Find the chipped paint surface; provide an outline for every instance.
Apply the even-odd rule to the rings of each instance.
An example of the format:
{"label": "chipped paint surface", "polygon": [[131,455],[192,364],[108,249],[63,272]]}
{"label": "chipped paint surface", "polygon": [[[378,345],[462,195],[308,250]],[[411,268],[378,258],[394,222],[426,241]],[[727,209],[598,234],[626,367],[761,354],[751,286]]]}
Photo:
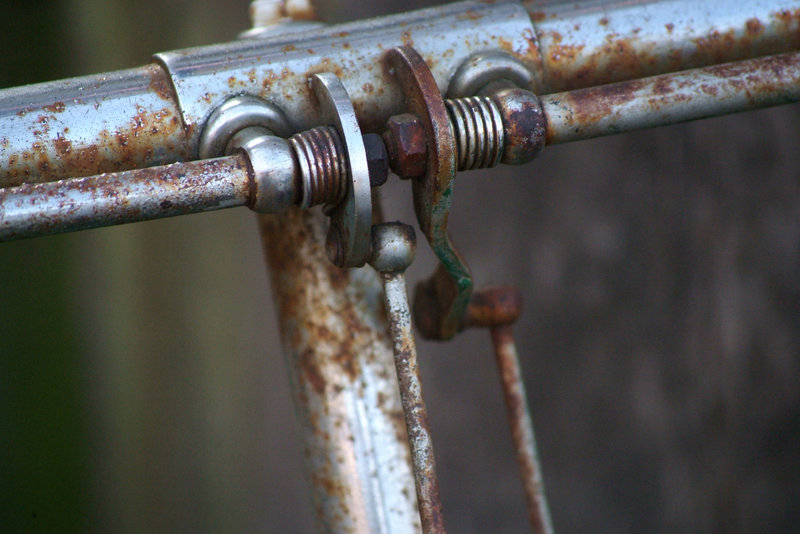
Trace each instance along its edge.
{"label": "chipped paint surface", "polygon": [[304,452],[312,487],[314,508],[320,531],[350,533],[395,533],[418,532],[420,527],[403,413],[401,405],[379,278],[371,267],[343,270],[331,265],[324,250],[327,221],[317,210],[303,211],[294,208],[279,216],[259,216],[280,322],[281,335],[288,362],[297,414],[303,432]]}

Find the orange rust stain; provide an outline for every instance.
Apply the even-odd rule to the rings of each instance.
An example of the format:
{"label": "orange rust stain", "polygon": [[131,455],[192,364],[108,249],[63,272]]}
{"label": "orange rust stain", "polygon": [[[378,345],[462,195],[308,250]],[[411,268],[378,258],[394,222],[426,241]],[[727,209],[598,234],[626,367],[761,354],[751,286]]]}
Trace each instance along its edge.
{"label": "orange rust stain", "polygon": [[296,49],[295,45],[291,44],[288,44],[281,48],[282,52],[287,52],[291,51],[296,50]]}
{"label": "orange rust stain", "polygon": [[550,62],[556,64],[562,61],[572,62],[576,59],[584,48],[584,45],[558,45],[548,48],[548,58]]}
{"label": "orange rust stain", "polygon": [[314,352],[312,349],[307,349],[298,356],[298,364],[308,382],[316,393],[321,395],[325,392],[326,382],[319,369],[316,360]]}
{"label": "orange rust stain", "polygon": [[668,33],[672,33],[674,29],[674,24],[672,23],[667,23],[665,26],[666,30],[667,28]]}
{"label": "orange rust stain", "polygon": [[530,17],[533,22],[541,22],[546,19],[546,13],[542,11],[535,11],[530,13]]}
{"label": "orange rust stain", "polygon": [[367,94],[372,94],[374,91],[374,86],[370,83],[366,83],[362,86],[362,90]]}
{"label": "orange rust stain", "polygon": [[604,17],[599,20],[599,25],[603,26],[607,26],[609,23],[609,19],[606,17]]}
{"label": "orange rust stain", "polygon": [[756,18],[748,19],[746,23],[747,34],[752,37],[756,37],[760,35],[764,32],[764,27],[760,20]]}
{"label": "orange rust stain", "polygon": [[[60,101],[43,107],[44,110],[53,113],[60,113],[65,111],[66,107],[64,103]],[[41,118],[40,121],[41,123]]]}
{"label": "orange rust stain", "polygon": [[574,112],[575,122],[579,124],[593,123],[612,114],[613,110],[636,98],[636,92],[644,87],[645,83],[639,80],[584,89],[571,92],[565,95],[570,107]]}
{"label": "orange rust stain", "polygon": [[171,101],[172,102],[176,100],[170,79],[160,66],[156,65],[150,65],[146,68],[150,71],[150,81],[149,86],[150,90],[159,96],[163,100]]}
{"label": "orange rust stain", "polygon": [[475,11],[470,9],[471,10],[467,10],[464,14],[464,18],[465,17],[470,20],[477,20],[483,17],[482,16],[482,15]]}

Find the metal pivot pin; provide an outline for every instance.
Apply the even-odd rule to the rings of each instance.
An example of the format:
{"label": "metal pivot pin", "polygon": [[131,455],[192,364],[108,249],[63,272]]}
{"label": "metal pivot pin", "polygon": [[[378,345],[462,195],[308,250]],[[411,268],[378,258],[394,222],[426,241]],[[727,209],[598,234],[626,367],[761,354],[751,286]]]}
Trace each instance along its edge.
{"label": "metal pivot pin", "polygon": [[425,534],[444,534],[445,530],[433,449],[426,407],[423,397],[415,343],[413,334],[404,272],[414,259],[416,240],[413,227],[397,222],[379,224],[372,227],[372,246],[369,264],[380,273],[384,284],[385,300],[395,358],[396,369],[410,447],[422,528]]}

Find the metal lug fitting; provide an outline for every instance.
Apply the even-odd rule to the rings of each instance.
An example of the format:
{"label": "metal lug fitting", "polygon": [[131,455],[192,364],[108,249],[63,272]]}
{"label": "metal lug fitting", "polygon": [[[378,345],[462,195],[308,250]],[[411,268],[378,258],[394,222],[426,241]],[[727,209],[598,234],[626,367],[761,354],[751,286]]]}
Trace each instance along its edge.
{"label": "metal lug fitting", "polygon": [[[481,54],[472,58],[459,70],[451,83],[450,94],[459,96],[444,101],[455,138],[457,157],[457,167],[459,171],[494,167],[500,163],[521,164],[533,160],[545,146],[546,119],[538,98],[535,94],[518,86],[527,87],[533,83],[532,75],[523,63],[503,52]],[[393,171],[402,178],[422,176],[426,172],[428,140],[419,119],[412,115],[404,114],[391,117],[387,123],[383,137],[389,156],[389,163]]]}

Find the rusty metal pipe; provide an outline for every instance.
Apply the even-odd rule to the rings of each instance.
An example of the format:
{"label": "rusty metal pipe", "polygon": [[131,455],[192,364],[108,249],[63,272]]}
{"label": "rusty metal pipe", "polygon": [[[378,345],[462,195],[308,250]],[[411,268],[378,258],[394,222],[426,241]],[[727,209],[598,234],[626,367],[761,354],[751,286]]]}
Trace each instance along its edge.
{"label": "rusty metal pipe", "polygon": [[523,0],[534,26],[540,49],[539,91],[543,94],[604,84],[779,53],[800,49],[800,3],[796,0],[749,0],[743,3],[724,0],[627,0],[623,1],[581,0],[570,2],[551,0]]}
{"label": "rusty metal pipe", "polygon": [[189,155],[188,139],[170,80],[161,66],[152,64],[145,67],[0,90],[0,186],[6,187],[29,183],[43,182],[166,164],[187,159]]}
{"label": "rusty metal pipe", "polygon": [[245,155],[229,157],[93,176],[40,184],[28,184],[0,190],[0,241],[26,238],[213,210],[250,204],[253,189],[249,167]]}
{"label": "rusty metal pipe", "polygon": [[542,108],[547,118],[546,144],[555,144],[687,121],[800,101],[800,52],[784,54],[708,67],[596,87],[548,95],[541,98]]}

